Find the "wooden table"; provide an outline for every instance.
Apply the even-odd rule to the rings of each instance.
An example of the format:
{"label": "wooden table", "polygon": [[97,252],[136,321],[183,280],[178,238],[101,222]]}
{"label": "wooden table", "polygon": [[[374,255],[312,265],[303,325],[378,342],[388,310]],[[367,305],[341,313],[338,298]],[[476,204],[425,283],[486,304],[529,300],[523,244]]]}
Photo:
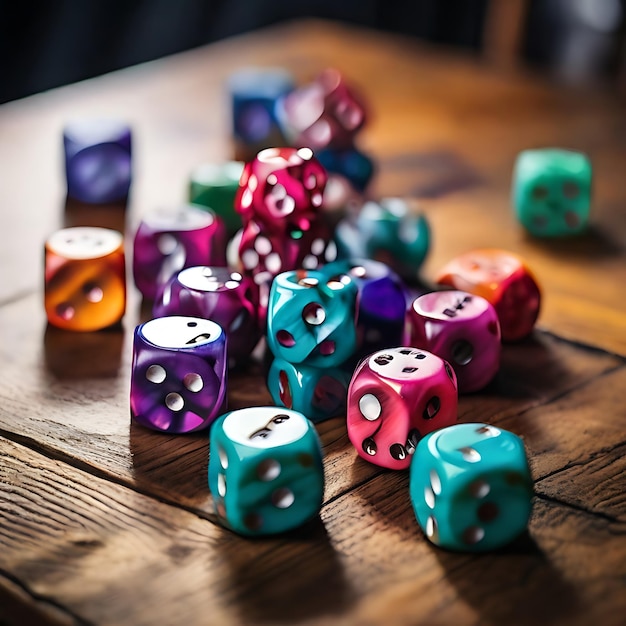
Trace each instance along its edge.
{"label": "wooden table", "polygon": [[[559,87],[527,73],[497,73],[476,60],[400,38],[322,22],[302,22],[258,32],[0,107],[0,623],[197,624],[261,623],[396,624],[623,624],[626,619],[626,325],[624,289],[626,282],[626,126],[623,105],[606,92]],[[123,330],[74,335],[46,327],[42,297],[42,251],[44,238],[65,223],[124,224],[121,209],[65,210],[60,132],[64,120],[81,115],[118,115],[132,122],[135,133],[135,177],[126,230],[130,234],[143,211],[178,203],[185,197],[188,171],[199,162],[230,157],[229,116],[223,81],[233,70],[245,64],[286,65],[303,83],[327,65],[336,66],[363,89],[375,115],[361,142],[380,164],[372,195],[410,195],[420,197],[433,231],[433,246],[423,273],[427,279],[450,257],[476,246],[500,246],[524,255],[543,285],[544,303],[538,330],[526,341],[505,347],[501,373],[489,389],[460,399],[459,420],[492,422],[524,437],[537,490],[529,532],[503,551],[479,556],[451,553],[428,544],[415,521],[408,495],[408,475],[384,471],[357,458],[347,439],[344,419],[331,419],[317,426],[325,448],[326,494],[319,520],[290,536],[257,540],[242,539],[215,524],[206,480],[208,436],[165,436],[130,425],[128,399],[132,331],[139,318],[139,300],[133,288]],[[595,166],[593,225],[589,235],[564,242],[528,238],[514,220],[509,203],[511,168],[518,150],[546,144],[588,151]],[[257,367],[231,377],[231,407],[270,402]]]}

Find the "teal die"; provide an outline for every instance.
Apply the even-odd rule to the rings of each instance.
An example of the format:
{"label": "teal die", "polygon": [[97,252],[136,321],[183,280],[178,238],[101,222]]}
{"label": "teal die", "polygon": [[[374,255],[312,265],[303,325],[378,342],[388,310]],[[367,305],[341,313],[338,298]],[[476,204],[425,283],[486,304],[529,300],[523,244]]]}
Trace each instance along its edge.
{"label": "teal die", "polygon": [[430,541],[441,547],[453,550],[478,552],[495,549],[510,542],[526,528],[530,514],[533,489],[529,468],[522,440],[514,434],[487,424],[470,423],[450,426],[427,435],[419,441],[410,469],[410,495],[418,523]]}
{"label": "teal die", "polygon": [[590,215],[592,171],[591,163],[585,154],[561,149],[524,150],[519,154],[514,167],[512,190],[512,201],[518,220],[534,236],[557,237],[581,233],[586,229]]}
{"label": "teal die", "polygon": [[266,406],[245,408],[227,413],[216,420],[211,429],[208,477],[217,515],[225,526],[242,535],[270,535],[294,529],[318,514],[321,507],[324,488],[324,477],[320,442],[314,427],[301,413],[283,408]]}
{"label": "teal die", "polygon": [[304,364],[295,365],[279,358],[273,361],[268,374],[268,388],[274,402],[278,405],[293,409],[302,413],[309,419],[316,423],[332,417],[346,414],[347,392],[351,377],[349,373],[339,368],[319,368]]}

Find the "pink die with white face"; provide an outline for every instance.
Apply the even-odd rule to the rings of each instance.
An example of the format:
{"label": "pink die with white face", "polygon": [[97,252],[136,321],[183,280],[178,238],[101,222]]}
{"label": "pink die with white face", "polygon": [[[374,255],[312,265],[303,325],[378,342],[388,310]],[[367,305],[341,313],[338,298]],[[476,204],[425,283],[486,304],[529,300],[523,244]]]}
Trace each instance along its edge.
{"label": "pink die with white face", "polygon": [[426,349],[444,359],[454,367],[460,393],[476,391],[488,384],[496,374],[500,364],[501,342],[500,324],[494,307],[483,297],[460,291],[439,291],[425,294],[415,299],[407,314],[411,345]]}
{"label": "pink die with white face", "polygon": [[457,419],[458,398],[456,377],[450,365],[439,357],[424,350],[407,347],[397,347],[376,352],[360,362],[353,375],[348,391],[347,424],[348,435],[358,454],[366,460],[382,467],[397,470],[407,469],[420,438],[433,431],[454,424]]}

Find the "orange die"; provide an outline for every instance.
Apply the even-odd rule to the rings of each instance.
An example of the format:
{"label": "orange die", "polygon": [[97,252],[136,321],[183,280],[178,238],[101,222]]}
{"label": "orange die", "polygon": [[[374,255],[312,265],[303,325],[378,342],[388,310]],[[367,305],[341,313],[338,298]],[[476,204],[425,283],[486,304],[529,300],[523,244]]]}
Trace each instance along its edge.
{"label": "orange die", "polygon": [[60,230],[49,237],[45,245],[45,308],[49,323],[60,328],[77,331],[94,331],[110,326],[120,321],[124,314],[126,301],[125,261],[122,235],[118,231],[94,227],[77,227]]}
{"label": "orange die", "polygon": [[527,336],[532,330],[540,311],[540,290],[531,271],[522,259],[508,251],[496,249],[477,249],[458,256],[446,264],[438,274],[435,279],[438,284],[451,286],[455,289],[481,296],[491,303],[497,313],[501,327],[503,341],[515,341]]}

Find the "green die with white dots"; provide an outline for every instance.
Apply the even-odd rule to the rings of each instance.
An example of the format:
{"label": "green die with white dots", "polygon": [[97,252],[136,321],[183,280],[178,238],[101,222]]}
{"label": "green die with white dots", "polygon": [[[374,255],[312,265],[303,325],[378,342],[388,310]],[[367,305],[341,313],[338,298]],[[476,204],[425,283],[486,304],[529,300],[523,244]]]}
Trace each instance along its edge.
{"label": "green die with white dots", "polygon": [[420,440],[410,467],[410,496],[418,523],[430,541],[438,546],[452,550],[477,552],[495,549],[507,544],[523,532],[527,526],[531,510],[533,492],[532,481],[522,440],[514,434],[487,424],[471,423],[454,425],[434,432]]}
{"label": "green die with white dots", "polygon": [[512,200],[516,215],[521,224],[533,235],[543,237],[557,237],[578,234],[584,231],[588,225],[591,203],[592,168],[589,158],[580,152],[552,148],[522,151],[518,156],[514,168],[512,188]]}
{"label": "green die with white dots", "polygon": [[217,515],[223,525],[242,535],[271,535],[291,530],[301,525],[318,514],[322,503],[324,487],[324,476],[320,441],[312,423],[301,413],[280,407],[247,407],[227,413],[216,420],[211,429],[208,479]]}

